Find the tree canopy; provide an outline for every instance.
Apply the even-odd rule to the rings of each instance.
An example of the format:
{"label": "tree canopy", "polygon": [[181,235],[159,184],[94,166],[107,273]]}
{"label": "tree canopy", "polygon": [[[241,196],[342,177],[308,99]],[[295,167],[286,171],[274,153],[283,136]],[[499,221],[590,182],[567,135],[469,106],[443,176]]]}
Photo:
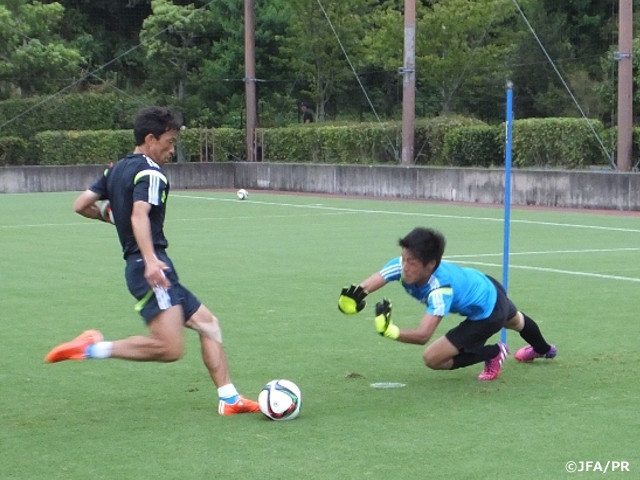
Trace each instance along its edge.
{"label": "tree canopy", "polygon": [[[61,0],[49,3],[27,0],[5,0],[0,8],[0,99],[54,94],[63,91],[112,91],[150,101],[179,106],[193,125],[240,127],[244,120],[244,10],[241,0]],[[416,0],[416,112],[419,117],[460,113],[495,122],[502,121],[505,84],[508,79],[514,83],[515,107],[519,117],[579,115],[556,72],[557,68],[588,116],[612,123],[615,101],[617,26],[616,6],[606,0],[520,0]],[[304,100],[313,104],[319,120],[373,119],[372,107],[384,119],[400,119],[402,102],[402,82],[397,70],[403,63],[403,0],[255,0],[255,44],[259,124],[265,126],[298,122],[297,102]],[[556,65],[554,70],[538,41]]]}

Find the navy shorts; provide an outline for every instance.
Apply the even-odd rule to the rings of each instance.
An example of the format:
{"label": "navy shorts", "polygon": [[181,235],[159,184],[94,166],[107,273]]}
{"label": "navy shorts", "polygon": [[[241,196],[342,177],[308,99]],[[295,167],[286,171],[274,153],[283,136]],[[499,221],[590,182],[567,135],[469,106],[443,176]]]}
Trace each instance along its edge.
{"label": "navy shorts", "polygon": [[129,291],[138,301],[134,309],[144,318],[147,324],[163,311],[162,310],[178,305],[182,306],[185,322],[200,308],[201,303],[195,295],[179,283],[178,275],[171,261],[164,251],[158,250],[155,255],[166,264],[169,268],[164,272],[171,285],[167,292],[169,297],[160,300],[164,308],[161,307],[156,296],[144,277],[145,265],[141,254],[130,254],[126,259],[125,277]]}
{"label": "navy shorts", "polygon": [[488,275],[488,277],[495,286],[497,290],[497,298],[495,307],[490,316],[485,319],[479,320],[473,320],[466,319],[445,334],[446,337],[459,351],[470,350],[483,346],[490,337],[501,330],[506,322],[517,314],[517,309],[513,302],[509,299],[503,286],[496,280]]}

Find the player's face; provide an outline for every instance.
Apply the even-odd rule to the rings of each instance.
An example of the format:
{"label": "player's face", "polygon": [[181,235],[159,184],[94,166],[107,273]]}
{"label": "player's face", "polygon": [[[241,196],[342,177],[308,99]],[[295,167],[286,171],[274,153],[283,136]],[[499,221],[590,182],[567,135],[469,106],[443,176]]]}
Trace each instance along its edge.
{"label": "player's face", "polygon": [[433,272],[435,264],[433,261],[425,265],[415,256],[411,252],[403,247],[401,256],[402,260],[402,268],[404,281],[410,284],[414,284],[421,286],[427,283]]}
{"label": "player's face", "polygon": [[174,130],[165,131],[160,137],[155,137],[152,135],[148,135],[148,148],[149,152],[148,155],[157,163],[163,164],[168,161],[175,151],[175,145],[179,132]]}

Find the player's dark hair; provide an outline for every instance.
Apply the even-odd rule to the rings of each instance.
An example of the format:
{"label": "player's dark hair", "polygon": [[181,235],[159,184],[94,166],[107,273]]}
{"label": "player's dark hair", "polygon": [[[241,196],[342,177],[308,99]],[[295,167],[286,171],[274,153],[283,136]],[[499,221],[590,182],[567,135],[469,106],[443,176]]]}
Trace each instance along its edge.
{"label": "player's dark hair", "polygon": [[435,269],[439,266],[445,249],[445,238],[441,233],[433,229],[421,227],[416,227],[407,235],[399,240],[399,246],[408,250],[425,265],[434,259],[436,263]]}
{"label": "player's dark hair", "polygon": [[167,107],[152,106],[139,110],[134,120],[134,128],[133,130],[136,147],[143,144],[147,135],[152,134],[158,139],[163,133],[173,130],[179,131],[182,125],[182,116],[176,112]]}

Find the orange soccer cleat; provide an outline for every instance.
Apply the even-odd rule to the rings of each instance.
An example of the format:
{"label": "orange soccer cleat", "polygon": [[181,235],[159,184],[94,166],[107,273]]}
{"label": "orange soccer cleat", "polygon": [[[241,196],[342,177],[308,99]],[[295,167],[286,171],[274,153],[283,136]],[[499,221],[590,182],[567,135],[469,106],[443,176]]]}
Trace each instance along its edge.
{"label": "orange soccer cleat", "polygon": [[45,362],[50,363],[59,362],[65,360],[83,360],[87,358],[85,352],[87,347],[103,340],[102,334],[96,330],[87,330],[71,341],[59,345],[51,350],[45,357]]}
{"label": "orange soccer cleat", "polygon": [[253,413],[260,412],[260,410],[258,402],[247,399],[240,397],[238,401],[233,404],[229,404],[220,399],[218,410],[218,413],[223,416],[225,416],[243,413]]}

